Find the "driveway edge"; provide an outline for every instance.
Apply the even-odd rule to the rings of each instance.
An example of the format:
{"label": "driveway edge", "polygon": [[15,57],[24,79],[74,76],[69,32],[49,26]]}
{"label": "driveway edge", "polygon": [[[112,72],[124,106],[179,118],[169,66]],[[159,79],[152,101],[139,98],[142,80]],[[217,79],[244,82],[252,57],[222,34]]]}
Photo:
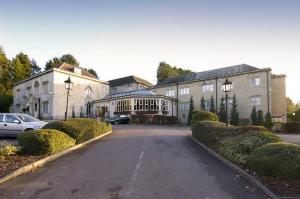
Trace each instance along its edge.
{"label": "driveway edge", "polygon": [[220,161],[233,170],[242,176],[250,183],[255,185],[263,191],[266,195],[272,199],[279,199],[273,192],[266,187],[259,181],[254,177],[247,172],[223,157],[222,156],[206,146],[194,138],[190,134],[191,139],[199,145],[210,154]]}
{"label": "driveway edge", "polygon": [[0,184],[1,184],[14,178],[20,175],[22,175],[31,171],[37,168],[41,167],[45,164],[58,158],[65,155],[70,153],[76,150],[81,148],[86,145],[96,141],[97,140],[113,132],[111,131],[94,138],[84,142],[76,145],[65,150],[46,157],[42,159],[36,161],[27,165],[23,166],[9,174],[1,178],[0,179]]}

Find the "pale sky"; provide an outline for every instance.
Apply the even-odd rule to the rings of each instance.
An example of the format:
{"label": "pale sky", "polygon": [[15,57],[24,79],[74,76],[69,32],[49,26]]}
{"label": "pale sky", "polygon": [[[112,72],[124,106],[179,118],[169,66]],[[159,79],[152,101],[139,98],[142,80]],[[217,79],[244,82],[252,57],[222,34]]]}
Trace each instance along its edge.
{"label": "pale sky", "polygon": [[156,70],[160,61],[192,70],[196,72],[244,63],[260,68],[271,67],[274,74],[287,74],[287,95],[295,101],[300,101],[299,87],[300,83],[300,0],[254,0],[248,1],[228,0],[224,1],[218,0],[172,0],[150,0],[142,1],[110,0],[88,1],[62,0],[47,1],[33,0],[23,1],[11,0],[6,2],[1,2],[0,11],[0,44],[4,49],[9,58],[21,51],[33,58],[42,66],[52,57],[68,53],[72,54],[79,60],[81,67],[93,67],[103,81],[130,75],[137,75],[156,84]]}

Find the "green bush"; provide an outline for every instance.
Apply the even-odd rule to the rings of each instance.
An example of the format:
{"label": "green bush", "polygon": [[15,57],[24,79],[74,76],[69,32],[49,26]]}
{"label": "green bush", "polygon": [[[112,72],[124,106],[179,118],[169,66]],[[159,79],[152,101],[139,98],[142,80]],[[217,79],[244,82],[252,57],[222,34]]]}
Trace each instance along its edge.
{"label": "green bush", "polygon": [[171,125],[176,124],[177,120],[177,117],[175,116],[157,115],[131,115],[131,123],[138,124],[154,124]]}
{"label": "green bush", "polygon": [[39,129],[41,130],[32,131],[20,134],[18,137],[18,141],[21,146],[21,151],[27,154],[43,155],[46,154],[53,154],[75,145],[75,140],[70,137],[64,133],[57,130],[49,129]]}
{"label": "green bush", "polygon": [[286,133],[300,133],[300,122],[286,122],[288,123],[283,123],[283,132]]}
{"label": "green bush", "polygon": [[236,131],[235,127],[231,126],[226,126],[226,124],[220,122],[212,121],[199,121],[192,126],[192,136],[204,144],[211,146],[216,146],[220,140],[221,139],[225,137],[232,136],[236,135]]}
{"label": "green bush", "polygon": [[256,126],[252,125],[249,125],[245,126],[237,127],[237,134],[241,134],[246,133],[250,131],[258,131],[256,132],[264,131],[268,131],[268,129],[263,126]]}
{"label": "green bush", "polygon": [[218,117],[215,113],[199,110],[197,110],[193,112],[192,116],[191,125],[193,126],[196,122],[201,121],[218,121]]}
{"label": "green bush", "polygon": [[262,175],[274,177],[280,179],[289,180],[293,180],[300,181],[300,146],[292,144],[284,143],[279,143],[267,144],[255,150],[247,159],[247,166],[254,171]]}
{"label": "green bush", "polygon": [[1,141],[0,144],[0,158],[6,156],[13,155],[17,152],[17,148],[14,146],[4,141]]}
{"label": "green bush", "polygon": [[265,144],[270,143],[274,143],[279,142],[281,141],[280,137],[277,136],[270,132],[266,131],[247,131],[249,132],[234,137],[230,137],[225,139],[221,141],[219,147],[218,146],[218,151],[227,158],[232,161],[237,163],[244,164],[246,163],[246,159],[249,155],[252,152],[257,148]]}
{"label": "green bush", "polygon": [[43,129],[55,129],[63,132],[75,139],[77,144],[88,140],[110,131],[111,131],[111,125],[109,124],[104,123],[94,119],[84,118],[73,118],[75,119],[70,119],[67,121],[58,121],[49,123],[44,126]]}

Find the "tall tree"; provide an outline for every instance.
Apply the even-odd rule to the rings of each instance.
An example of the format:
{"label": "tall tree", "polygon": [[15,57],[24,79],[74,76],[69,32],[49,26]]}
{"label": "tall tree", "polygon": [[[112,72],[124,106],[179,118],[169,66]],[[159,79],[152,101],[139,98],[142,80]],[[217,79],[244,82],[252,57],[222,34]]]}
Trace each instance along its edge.
{"label": "tall tree", "polygon": [[183,75],[187,75],[193,73],[189,70],[186,70],[181,68],[173,67],[168,64],[165,62],[160,62],[157,71],[157,80],[160,81],[161,81],[169,77],[171,77]]}
{"label": "tall tree", "polygon": [[213,113],[216,113],[215,105],[215,101],[213,96],[211,96],[210,103],[210,107],[209,111]]}
{"label": "tall tree", "polygon": [[25,54],[21,52],[22,53],[17,54],[15,58],[12,60],[12,64],[14,76],[15,77],[13,79],[15,84],[17,82],[23,80],[30,77],[32,72],[32,67],[31,62],[28,56]]}
{"label": "tall tree", "polygon": [[219,108],[218,117],[220,121],[225,123],[227,120],[227,115],[226,111],[225,102],[224,104],[225,100],[223,96],[222,97],[220,100],[220,104]]}
{"label": "tall tree", "polygon": [[205,111],[206,106],[205,108],[205,102],[204,97],[201,97],[201,99],[200,106],[201,110]]}
{"label": "tall tree", "polygon": [[257,125],[263,126],[264,124],[264,118],[263,111],[262,110],[258,110],[257,115]]}
{"label": "tall tree", "polygon": [[41,73],[41,67],[39,66],[38,65],[34,59],[32,59],[31,62],[32,69],[31,73],[32,77],[33,75],[37,75],[37,74]]}
{"label": "tall tree", "polygon": [[91,69],[87,69],[88,72],[95,76],[96,79],[99,79],[99,77],[97,73],[94,69],[90,68]]}
{"label": "tall tree", "polygon": [[53,68],[58,67],[63,63],[65,63],[70,64],[75,66],[79,66],[79,63],[73,55],[69,54],[65,54],[60,57],[61,58],[55,57],[51,59],[47,62],[46,61],[45,70],[49,70]]}
{"label": "tall tree", "polygon": [[236,95],[234,95],[232,101],[231,117],[231,119],[230,124],[234,125],[238,125],[239,123],[239,110],[238,112],[237,102]]}
{"label": "tall tree", "polygon": [[270,112],[267,112],[266,116],[265,114],[265,119],[264,126],[270,130],[271,130],[273,126],[272,117]]}
{"label": "tall tree", "polygon": [[251,119],[252,125],[257,125],[257,115],[256,106],[253,106],[253,108],[251,114]]}
{"label": "tall tree", "polygon": [[189,106],[188,121],[187,120],[189,126],[190,125],[191,125],[192,116],[194,111],[194,107],[193,96],[191,96]]}

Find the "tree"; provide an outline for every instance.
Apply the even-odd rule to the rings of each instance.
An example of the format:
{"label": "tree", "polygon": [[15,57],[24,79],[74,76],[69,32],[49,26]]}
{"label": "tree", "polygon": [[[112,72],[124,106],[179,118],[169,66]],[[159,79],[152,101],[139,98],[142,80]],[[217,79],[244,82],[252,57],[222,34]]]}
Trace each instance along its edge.
{"label": "tree", "polygon": [[204,97],[201,97],[201,101],[200,106],[201,110],[205,111],[205,102]]}
{"label": "tree", "polygon": [[15,58],[13,59],[11,63],[12,63],[13,73],[13,82],[15,83],[23,80],[30,77],[32,72],[32,67],[31,62],[28,56],[25,54],[21,52],[22,53],[17,54]]}
{"label": "tree", "polygon": [[188,120],[188,125],[191,125],[192,115],[194,111],[194,107],[193,96],[191,96],[190,101],[189,107]]}
{"label": "tree", "polygon": [[34,59],[32,59],[31,62],[32,69],[31,74],[33,76],[38,74],[42,72],[41,71],[40,65],[39,67]]}
{"label": "tree", "polygon": [[69,54],[66,54],[62,55],[59,59],[58,57],[54,57],[54,58],[49,60],[47,63],[46,61],[45,70],[50,70],[50,69],[59,67],[61,64],[65,63],[70,64],[75,66],[79,66],[79,63],[73,55]]}
{"label": "tree", "polygon": [[173,67],[168,64],[165,62],[160,62],[157,71],[157,80],[160,81],[161,81],[169,77],[171,77],[183,75],[187,75],[193,73],[189,70],[185,70],[181,68]]}
{"label": "tree", "polygon": [[90,68],[91,69],[87,69],[88,72],[95,76],[96,79],[99,79],[98,75],[96,71],[94,69]]}
{"label": "tree", "polygon": [[271,130],[273,126],[272,117],[270,112],[269,112],[265,115],[265,119],[264,126],[270,130]]}
{"label": "tree", "polygon": [[218,115],[220,121],[226,123],[227,119],[227,114],[225,104],[224,102],[225,100],[223,96],[222,97],[220,101],[220,105],[219,108],[220,106],[219,110]]}
{"label": "tree", "polygon": [[210,107],[209,111],[213,113],[216,113],[215,104],[215,102],[213,96],[211,96],[210,103]]}
{"label": "tree", "polygon": [[261,111],[260,109],[257,113],[257,125],[263,126],[264,124],[264,117],[262,109]]}
{"label": "tree", "polygon": [[232,101],[231,117],[231,119],[230,124],[235,125],[237,126],[239,123],[239,113],[237,105],[237,102],[236,95],[234,95]]}
{"label": "tree", "polygon": [[251,119],[252,125],[257,125],[257,115],[256,106],[253,106],[253,108],[251,114]]}

